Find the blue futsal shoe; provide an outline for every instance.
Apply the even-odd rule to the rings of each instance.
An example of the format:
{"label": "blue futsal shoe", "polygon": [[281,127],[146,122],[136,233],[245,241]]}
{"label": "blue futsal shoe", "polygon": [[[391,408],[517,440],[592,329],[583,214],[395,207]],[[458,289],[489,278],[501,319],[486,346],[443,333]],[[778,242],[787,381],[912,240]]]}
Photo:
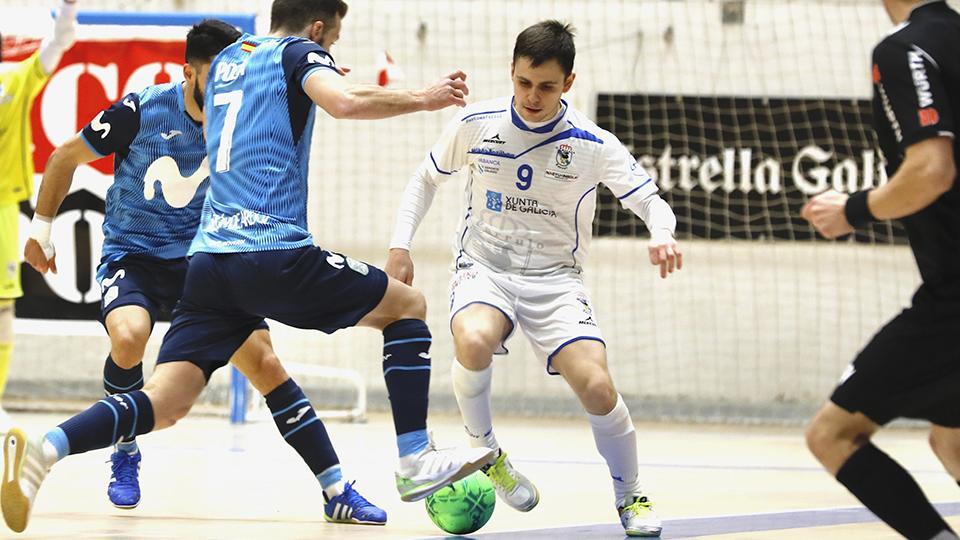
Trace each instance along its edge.
{"label": "blue futsal shoe", "polygon": [[112,504],[117,508],[130,509],[137,507],[140,501],[141,495],[139,483],[139,473],[141,458],[140,452],[131,455],[124,451],[118,450],[111,455],[112,469],[112,477],[108,489],[108,496]]}
{"label": "blue futsal shoe", "polygon": [[325,493],[324,498],[326,502],[324,508],[324,517],[326,521],[336,523],[379,525],[384,525],[387,520],[386,512],[368,501],[353,488],[354,482],[344,483],[343,493],[329,499]]}

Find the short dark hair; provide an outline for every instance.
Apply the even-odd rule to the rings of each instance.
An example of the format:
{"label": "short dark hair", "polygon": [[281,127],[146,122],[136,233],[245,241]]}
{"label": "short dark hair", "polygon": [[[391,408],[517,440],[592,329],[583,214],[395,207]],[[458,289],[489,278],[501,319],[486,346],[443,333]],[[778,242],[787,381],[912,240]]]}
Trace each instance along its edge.
{"label": "short dark hair", "polygon": [[517,38],[513,54],[513,62],[522,57],[529,58],[533,67],[537,67],[552,59],[557,60],[568,77],[572,73],[576,52],[574,42],[574,36],[575,28],[570,24],[566,24],[556,20],[546,20],[529,27],[522,31]]}
{"label": "short dark hair", "polygon": [[191,28],[187,35],[185,53],[185,59],[187,63],[197,62],[204,63],[209,62],[226,47],[239,39],[242,34],[237,28],[223,21],[216,19],[205,19]]}
{"label": "short dark hair", "polygon": [[297,31],[318,20],[328,23],[338,14],[341,18],[346,16],[348,5],[342,0],[274,0],[271,11],[271,32],[280,30]]}

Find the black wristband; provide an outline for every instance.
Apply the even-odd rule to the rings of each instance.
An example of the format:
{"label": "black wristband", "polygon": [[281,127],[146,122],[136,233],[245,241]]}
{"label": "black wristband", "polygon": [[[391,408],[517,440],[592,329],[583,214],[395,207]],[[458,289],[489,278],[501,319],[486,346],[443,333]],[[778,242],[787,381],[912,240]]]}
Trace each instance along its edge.
{"label": "black wristband", "polygon": [[868,204],[868,196],[870,189],[852,193],[845,204],[844,211],[845,216],[850,225],[856,228],[870,223],[876,220],[870,211]]}

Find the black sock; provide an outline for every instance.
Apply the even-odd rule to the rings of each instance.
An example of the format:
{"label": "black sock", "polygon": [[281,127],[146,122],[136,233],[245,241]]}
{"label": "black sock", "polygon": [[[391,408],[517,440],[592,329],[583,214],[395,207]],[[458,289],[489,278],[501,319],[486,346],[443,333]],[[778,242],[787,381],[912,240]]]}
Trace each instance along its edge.
{"label": "black sock", "polygon": [[330,469],[340,463],[322,421],[317,417],[311,404],[292,377],[265,396],[267,405],[272,413],[276,425],[287,443],[294,448],[325,488],[332,483],[340,480],[339,467]]}
{"label": "black sock", "polygon": [[929,540],[944,530],[951,530],[926,497],[917,483],[903,467],[871,443],[867,443],[853,454],[842,466],[835,477],[872,512],[902,535],[911,540]]}
{"label": "black sock", "polygon": [[403,319],[384,327],[383,371],[391,406],[397,436],[426,429],[431,362],[429,351],[432,339],[431,334],[424,321],[413,319]]}

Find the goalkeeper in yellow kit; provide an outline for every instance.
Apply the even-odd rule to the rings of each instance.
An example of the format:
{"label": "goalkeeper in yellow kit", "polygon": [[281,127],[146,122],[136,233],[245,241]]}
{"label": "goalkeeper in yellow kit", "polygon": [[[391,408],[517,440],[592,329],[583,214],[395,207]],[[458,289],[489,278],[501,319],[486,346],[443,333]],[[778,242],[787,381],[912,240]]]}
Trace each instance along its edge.
{"label": "goalkeeper in yellow kit", "polygon": [[74,43],[76,24],[76,0],[63,0],[55,22],[53,36],[44,40],[39,50],[28,58],[11,66],[3,66],[0,70],[0,431],[5,431],[10,422],[2,406],[2,398],[6,384],[13,344],[14,300],[23,295],[20,280],[20,251],[18,226],[20,202],[27,200],[31,196],[33,184],[32,134],[30,124],[30,115],[33,102],[59,63],[63,55]]}

